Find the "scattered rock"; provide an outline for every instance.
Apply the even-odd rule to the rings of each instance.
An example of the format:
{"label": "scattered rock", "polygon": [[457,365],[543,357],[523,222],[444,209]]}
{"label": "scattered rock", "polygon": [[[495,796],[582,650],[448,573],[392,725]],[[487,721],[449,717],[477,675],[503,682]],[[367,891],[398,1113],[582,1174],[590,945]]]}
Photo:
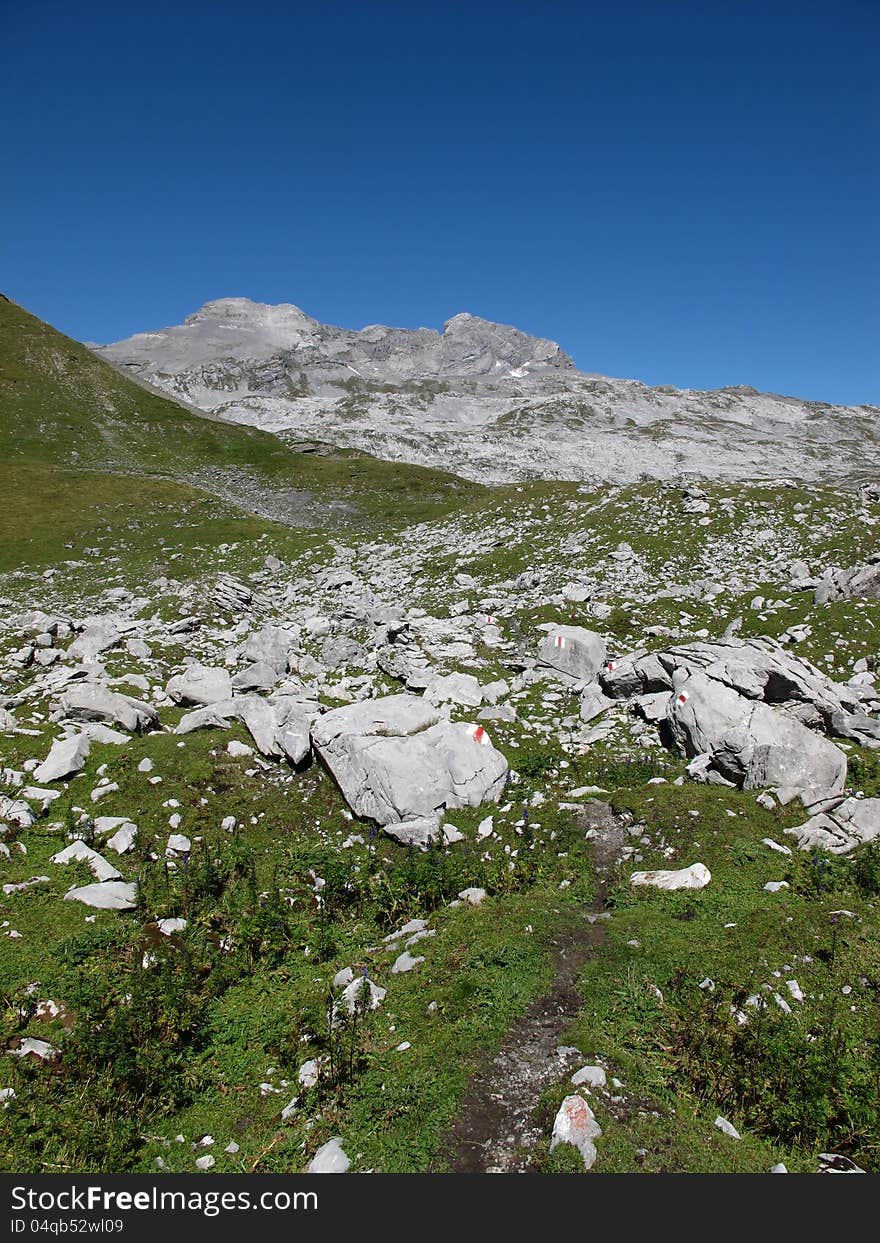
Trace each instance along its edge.
{"label": "scattered rock", "polygon": [[122,881],[112,880],[71,889],[64,896],[64,900],[77,901],[94,908],[108,910],[128,911],[137,908],[137,889],[135,884]]}
{"label": "scattered rock", "polygon": [[741,1136],[734,1126],[725,1118],[720,1115],[714,1120],[714,1125],[726,1135],[735,1140],[740,1140]]}
{"label": "scattered rock", "polygon": [[686,889],[703,889],[710,883],[711,875],[707,867],[699,862],[679,870],[657,870],[632,873],[630,883],[634,885],[643,885],[670,891]]}
{"label": "scattered rock", "polygon": [[397,695],[333,710],[318,718],[312,728],[312,740],[316,750],[332,774],[353,812],[385,826],[396,822],[435,816],[445,808],[458,808],[498,799],[508,776],[507,760],[493,748],[483,728],[438,719],[436,709],[418,697]]}

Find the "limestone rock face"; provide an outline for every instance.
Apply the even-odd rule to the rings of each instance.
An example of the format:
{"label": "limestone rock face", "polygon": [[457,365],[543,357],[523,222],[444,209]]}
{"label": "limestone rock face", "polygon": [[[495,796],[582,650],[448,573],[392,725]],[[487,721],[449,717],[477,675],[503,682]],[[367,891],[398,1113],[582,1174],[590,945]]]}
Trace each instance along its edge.
{"label": "limestone rock face", "polygon": [[846,756],[826,735],[852,739],[869,748],[880,747],[880,723],[863,709],[858,686],[837,684],[808,662],[767,638],[741,640],[733,637],[713,643],[694,643],[655,652],[639,651],[607,663],[598,676],[603,693],[611,699],[634,698],[645,718],[665,722],[671,742],[697,763],[688,770],[707,779],[719,778],[745,788],[776,786],[784,803],[797,795],[806,804],[841,793],[846,779]]}
{"label": "limestone rock face", "polygon": [[834,600],[850,598],[875,599],[880,598],[880,559],[875,559],[866,564],[848,569],[833,567],[825,571],[814,591],[814,602],[819,604]]}
{"label": "limestone rock face", "polygon": [[792,717],[763,703],[750,700],[704,674],[694,674],[680,682],[681,689],[670,698],[666,717],[672,735],[682,751],[691,756],[710,755],[715,768],[729,780],[746,789],[774,786],[798,792],[805,801],[824,792],[842,792],[846,776],[846,757],[839,748]]}

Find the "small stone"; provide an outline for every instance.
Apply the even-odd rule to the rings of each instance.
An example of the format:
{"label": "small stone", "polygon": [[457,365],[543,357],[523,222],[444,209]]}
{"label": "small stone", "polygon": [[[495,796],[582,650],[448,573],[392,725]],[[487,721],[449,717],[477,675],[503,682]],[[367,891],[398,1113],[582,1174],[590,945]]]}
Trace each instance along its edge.
{"label": "small stone", "polygon": [[573,1074],[571,1078],[571,1083],[576,1086],[584,1086],[598,1088],[606,1087],[606,1072],[601,1066],[585,1066]]}
{"label": "small stone", "polygon": [[345,1173],[349,1169],[351,1162],[343,1150],[341,1137],[334,1137],[321,1146],[317,1151],[307,1167],[307,1173]]}
{"label": "small stone", "polygon": [[725,1118],[720,1115],[715,1118],[714,1124],[716,1127],[731,1138],[736,1140],[740,1140],[741,1136],[734,1126]]}

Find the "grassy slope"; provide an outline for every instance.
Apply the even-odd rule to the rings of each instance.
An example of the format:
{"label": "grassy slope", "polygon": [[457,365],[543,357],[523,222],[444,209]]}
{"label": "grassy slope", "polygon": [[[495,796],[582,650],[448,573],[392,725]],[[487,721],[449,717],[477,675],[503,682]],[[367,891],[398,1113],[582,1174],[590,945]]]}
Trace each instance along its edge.
{"label": "grassy slope", "polygon": [[[78,540],[86,528],[126,516],[167,506],[169,511],[198,499],[193,484],[224,499],[217,507],[224,520],[241,520],[240,509],[263,512],[305,527],[376,525],[393,527],[434,517],[486,495],[487,489],[442,472],[380,461],[345,451],[323,457],[293,452],[274,436],[256,429],[205,419],[135,384],[82,346],[0,296],[0,478],[5,496],[15,498],[0,517],[0,545],[4,550],[3,569],[16,561],[33,565],[35,552],[47,564],[67,540]],[[147,543],[154,539],[160,521],[153,520]]]}

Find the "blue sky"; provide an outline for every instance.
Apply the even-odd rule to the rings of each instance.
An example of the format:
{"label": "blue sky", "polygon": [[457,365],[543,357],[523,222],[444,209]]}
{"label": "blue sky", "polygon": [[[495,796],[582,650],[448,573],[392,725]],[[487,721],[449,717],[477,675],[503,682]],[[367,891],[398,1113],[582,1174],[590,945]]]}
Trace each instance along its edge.
{"label": "blue sky", "polygon": [[843,402],[880,402],[880,177],[879,4],[874,0],[627,0],[599,3],[284,2],[89,3],[0,0],[0,107],[5,191],[0,199],[0,289],[75,338],[104,341],[177,322],[210,298],[235,295],[295,303],[322,320],[352,327],[373,323],[435,327],[462,309],[559,340],[582,369],[695,388],[737,384]]}

